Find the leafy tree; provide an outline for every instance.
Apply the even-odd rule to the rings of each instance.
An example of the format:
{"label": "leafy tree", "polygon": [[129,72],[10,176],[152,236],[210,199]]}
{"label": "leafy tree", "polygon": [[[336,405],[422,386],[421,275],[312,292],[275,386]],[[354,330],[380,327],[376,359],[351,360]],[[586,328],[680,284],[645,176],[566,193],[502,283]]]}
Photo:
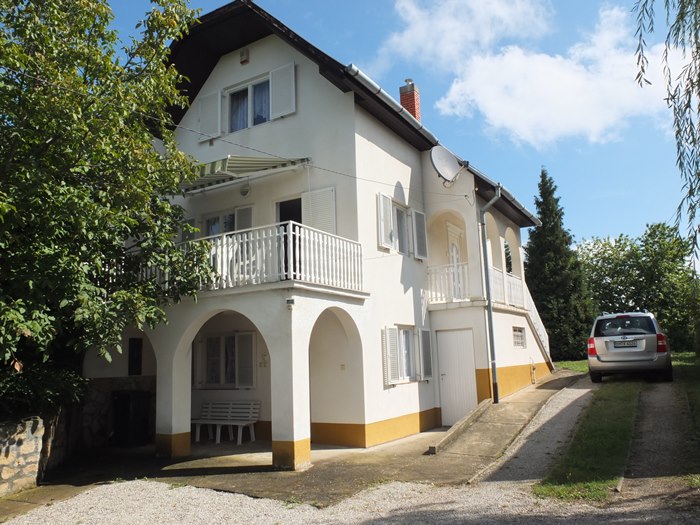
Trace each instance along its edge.
{"label": "leafy tree", "polygon": [[[106,0],[0,0],[0,254],[0,374],[13,374],[15,369],[74,370],[84,349],[94,347],[107,357],[118,347],[125,325],[152,326],[165,320],[164,306],[196,292],[208,269],[203,247],[192,246],[185,252],[176,243],[183,211],[163,196],[177,194],[181,183],[195,174],[190,159],[176,149],[168,107],[186,103],[176,87],[181,77],[167,62],[169,41],[182,35],[195,16],[182,0],[156,0],[140,27],[140,38],[124,46],[109,27],[112,15]],[[154,135],[161,138],[159,148],[154,147]]]}
{"label": "leafy tree", "polygon": [[623,312],[637,309],[639,281],[640,255],[638,246],[635,240],[625,235],[621,235],[616,238],[594,239],[582,243],[577,250],[577,257],[582,262],[588,289],[592,298],[594,310],[598,312]]}
{"label": "leafy tree", "polygon": [[663,224],[648,225],[643,235],[636,239],[623,235],[613,240],[595,238],[580,244],[578,251],[595,305],[602,311],[618,312],[623,311],[646,310],[654,313],[676,348],[681,349],[695,348],[696,321],[699,317],[699,304],[697,294],[697,278],[689,263],[689,259],[692,252],[692,243],[681,238],[676,228]]}
{"label": "leafy tree", "polygon": [[584,357],[586,350],[585,343],[593,317],[591,303],[587,293],[580,264],[571,246],[573,239],[563,225],[564,212],[556,195],[556,185],[543,167],[539,184],[539,195],[535,200],[538,216],[542,224],[531,231],[526,248],[527,258],[525,268],[526,279],[534,301],[549,335],[551,355],[554,360],[577,359]]}
{"label": "leafy tree", "polygon": [[[668,28],[666,36],[663,63],[667,95],[667,104],[673,115],[677,155],[676,162],[684,182],[685,196],[678,210],[678,219],[686,212],[689,228],[696,247],[700,238],[700,224],[697,224],[697,215],[700,202],[700,85],[700,0],[664,0],[663,4]],[[637,79],[641,86],[649,82],[646,76],[648,61],[645,53],[647,46],[645,37],[654,31],[655,14],[654,10],[655,0],[636,0],[634,8],[637,18],[637,34],[638,40],[637,54],[638,72]],[[671,67],[672,57],[677,51],[684,57],[684,65],[676,72]]]}

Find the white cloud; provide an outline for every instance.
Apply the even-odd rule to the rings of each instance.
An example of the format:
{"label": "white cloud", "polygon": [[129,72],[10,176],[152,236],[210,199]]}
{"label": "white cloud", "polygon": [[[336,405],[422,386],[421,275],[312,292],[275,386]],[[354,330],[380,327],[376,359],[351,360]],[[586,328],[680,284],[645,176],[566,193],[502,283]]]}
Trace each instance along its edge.
{"label": "white cloud", "polygon": [[[394,56],[405,58],[409,56],[404,50],[408,40],[413,38],[422,44],[422,65],[453,74],[454,78],[448,92],[436,104],[442,114],[468,118],[482,116],[489,130],[504,133],[515,142],[529,144],[537,148],[544,148],[564,138],[582,138],[595,143],[616,140],[633,117],[647,117],[666,122],[668,114],[663,98],[665,94],[660,65],[661,45],[649,49],[650,63],[657,68],[648,72],[653,85],[641,88],[636,84],[635,38],[625,9],[613,7],[601,8],[596,28],[580,42],[557,55],[533,51],[514,38],[543,36],[550,22],[546,4],[537,0],[481,2],[466,0],[437,1],[430,10],[419,7],[415,0],[397,0],[396,7],[406,22],[406,30],[389,37],[380,53],[380,62]],[[454,34],[457,26],[461,27],[460,36]]]}
{"label": "white cloud", "polygon": [[402,31],[392,34],[382,46],[374,63],[369,69],[374,74],[380,74],[388,68],[396,57],[412,61],[418,61],[426,67],[436,67],[447,70],[464,61],[464,57],[476,51],[488,49],[496,43],[506,38],[524,38],[540,36],[548,30],[549,12],[543,0],[395,0],[395,10],[405,26]]}

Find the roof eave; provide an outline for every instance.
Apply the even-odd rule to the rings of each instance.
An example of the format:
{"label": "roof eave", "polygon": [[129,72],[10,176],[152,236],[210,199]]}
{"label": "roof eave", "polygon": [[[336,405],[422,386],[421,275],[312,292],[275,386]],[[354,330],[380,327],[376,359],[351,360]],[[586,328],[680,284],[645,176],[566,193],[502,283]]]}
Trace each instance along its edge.
{"label": "roof eave", "polygon": [[[511,192],[501,185],[501,198],[493,205],[496,209],[522,228],[533,227],[537,227],[541,225],[541,221],[513,196]],[[470,165],[468,169],[475,176],[475,187],[477,194],[487,201],[491,199],[496,192],[497,183],[491,180],[477,169]]]}

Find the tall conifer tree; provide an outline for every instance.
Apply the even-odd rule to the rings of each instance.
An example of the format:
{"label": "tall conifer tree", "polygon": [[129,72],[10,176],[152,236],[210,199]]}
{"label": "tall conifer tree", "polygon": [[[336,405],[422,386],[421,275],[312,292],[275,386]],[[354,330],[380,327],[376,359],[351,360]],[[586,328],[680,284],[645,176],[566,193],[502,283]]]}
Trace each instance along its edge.
{"label": "tall conifer tree", "polygon": [[551,356],[553,360],[578,359],[585,357],[587,336],[593,317],[591,302],[588,296],[581,266],[572,247],[572,237],[563,225],[564,212],[556,195],[556,184],[543,167],[538,187],[539,195],[535,200],[538,216],[542,224],[531,231],[526,249],[527,260],[525,266],[526,281],[549,336]]}

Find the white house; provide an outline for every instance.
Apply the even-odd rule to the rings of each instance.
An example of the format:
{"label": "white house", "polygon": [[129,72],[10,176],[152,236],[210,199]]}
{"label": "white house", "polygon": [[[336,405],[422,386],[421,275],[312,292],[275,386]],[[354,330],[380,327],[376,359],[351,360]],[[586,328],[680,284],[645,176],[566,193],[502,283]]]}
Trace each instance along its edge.
{"label": "white house", "polygon": [[[309,464],[311,442],[367,447],[458,421],[486,398],[508,395],[551,372],[547,338],[524,282],[520,229],[536,225],[538,220],[504,189],[442,147],[420,121],[418,90],[411,82],[401,88],[403,106],[353,65],[341,65],[249,0],[238,0],[202,17],[185,38],[172,45],[172,61],[186,78],[191,107],[176,114],[179,147],[202,163],[201,176],[179,200],[202,237],[211,242],[211,262],[218,275],[197,297],[168,309],[169,323],[147,333],[133,331],[124,337],[146,363],[138,372],[156,374],[156,446],[160,453],[178,457],[191,453],[191,421],[205,399],[258,399],[262,405],[256,436],[271,439],[274,465],[299,469]],[[106,367],[91,356],[85,360],[87,377],[127,374],[128,354]]]}

